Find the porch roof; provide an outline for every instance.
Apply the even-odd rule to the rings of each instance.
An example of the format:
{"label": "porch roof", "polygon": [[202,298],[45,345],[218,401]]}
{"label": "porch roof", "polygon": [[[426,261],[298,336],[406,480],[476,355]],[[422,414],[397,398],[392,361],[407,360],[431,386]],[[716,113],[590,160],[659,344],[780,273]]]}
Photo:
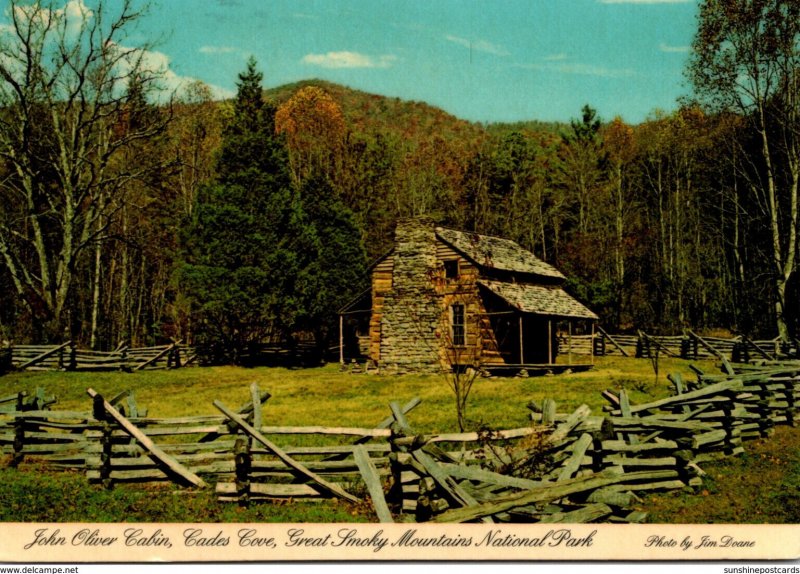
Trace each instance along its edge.
{"label": "porch roof", "polygon": [[503,299],[510,305],[521,312],[549,316],[597,320],[598,316],[559,287],[552,287],[537,285],[486,280],[478,280],[479,284]]}

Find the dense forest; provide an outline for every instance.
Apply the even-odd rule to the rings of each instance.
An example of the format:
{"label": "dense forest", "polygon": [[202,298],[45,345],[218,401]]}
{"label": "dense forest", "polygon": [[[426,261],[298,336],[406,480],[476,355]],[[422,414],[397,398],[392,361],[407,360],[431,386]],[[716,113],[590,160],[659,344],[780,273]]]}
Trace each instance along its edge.
{"label": "dense forest", "polygon": [[254,59],[238,75],[236,99],[216,102],[201,82],[171,97],[159,90],[159,75],[142,64],[141,47],[124,50],[117,36],[140,15],[130,2],[100,4],[108,14],[83,21],[78,32],[68,34],[67,16],[39,3],[25,10],[9,10],[13,21],[0,43],[0,339],[21,342],[71,339],[94,348],[116,347],[121,340],[144,345],[170,338],[216,346],[231,360],[250,343],[313,337],[321,349],[329,344],[338,309],[365,286],[367,264],[389,248],[397,218],[426,215],[447,226],[513,239],[569,276],[567,289],[598,313],[605,329],[675,333],[684,328],[723,329],[760,337],[796,337],[800,326],[800,285],[797,279],[800,159],[800,10],[793,1],[708,0],[703,3],[686,75],[694,90],[670,112],[655,111],[638,126],[603,116],[588,103],[568,123],[473,124],[427,105],[374,95],[315,79],[264,91],[263,77]]}

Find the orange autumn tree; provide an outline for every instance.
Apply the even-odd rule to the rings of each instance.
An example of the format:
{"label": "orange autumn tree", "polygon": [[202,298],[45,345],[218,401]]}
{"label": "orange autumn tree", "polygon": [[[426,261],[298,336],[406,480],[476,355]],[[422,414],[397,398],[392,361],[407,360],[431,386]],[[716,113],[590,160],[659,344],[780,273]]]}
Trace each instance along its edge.
{"label": "orange autumn tree", "polygon": [[347,132],[344,116],[340,106],[327,92],[315,86],[306,86],[299,90],[277,110],[275,117],[275,128],[277,133],[285,135],[290,154],[290,162],[292,174],[296,182],[304,181],[312,174],[323,174],[334,181]]}

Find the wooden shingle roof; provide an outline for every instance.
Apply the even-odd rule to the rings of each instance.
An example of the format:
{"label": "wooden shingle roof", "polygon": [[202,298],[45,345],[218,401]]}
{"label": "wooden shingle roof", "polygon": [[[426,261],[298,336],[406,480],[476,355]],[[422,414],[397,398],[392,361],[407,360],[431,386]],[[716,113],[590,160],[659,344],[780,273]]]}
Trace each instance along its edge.
{"label": "wooden shingle roof", "polygon": [[489,280],[478,280],[479,284],[504,300],[510,305],[521,312],[549,316],[597,320],[598,316],[559,287],[495,281]]}
{"label": "wooden shingle roof", "polygon": [[563,281],[566,277],[552,266],[538,258],[515,242],[507,239],[438,227],[435,230],[437,237],[479,266],[502,271],[528,273]]}

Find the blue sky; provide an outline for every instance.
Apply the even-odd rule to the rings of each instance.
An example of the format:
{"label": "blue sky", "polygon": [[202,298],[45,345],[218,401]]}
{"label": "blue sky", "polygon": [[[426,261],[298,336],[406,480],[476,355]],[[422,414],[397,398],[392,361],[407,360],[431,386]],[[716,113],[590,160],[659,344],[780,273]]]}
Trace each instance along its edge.
{"label": "blue sky", "polygon": [[258,60],[266,88],[307,78],[321,78],[370,92],[429,103],[469,121],[564,120],[579,116],[581,106],[591,104],[605,120],[618,116],[636,124],[656,109],[674,110],[678,96],[688,93],[682,74],[695,26],[696,0],[169,0],[158,0],[139,31],[143,37],[161,38],[155,58],[168,66],[176,82],[195,77],[215,87],[218,94],[233,94],[236,77],[251,54]]}

